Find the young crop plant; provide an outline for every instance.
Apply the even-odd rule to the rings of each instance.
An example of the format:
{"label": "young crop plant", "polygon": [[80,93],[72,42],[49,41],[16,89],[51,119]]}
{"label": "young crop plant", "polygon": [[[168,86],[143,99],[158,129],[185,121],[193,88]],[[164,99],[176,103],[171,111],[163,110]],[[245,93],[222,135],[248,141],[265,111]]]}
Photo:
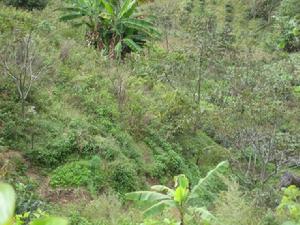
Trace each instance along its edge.
{"label": "young crop plant", "polygon": [[77,20],[77,25],[85,25],[88,29],[86,35],[89,44],[102,51],[112,59],[121,59],[126,53],[135,52],[140,52],[147,41],[152,39],[156,39],[160,37],[159,31],[155,28],[153,23],[148,19],[142,16],[135,15],[138,4],[137,0],[120,0],[116,1],[108,0],[72,0],[72,5],[61,9],[65,14],[59,18],[63,21]]}
{"label": "young crop plant", "polygon": [[222,161],[224,162],[219,163],[216,168],[210,171],[204,179],[200,179],[199,183],[190,190],[189,181],[186,176],[182,174],[175,177],[175,189],[172,189],[166,186],[160,185],[155,185],[151,187],[151,191],[142,191],[132,192],[125,195],[128,200],[153,202],[152,206],[145,210],[144,213],[145,217],[161,213],[165,209],[176,209],[179,215],[180,225],[185,225],[188,215],[191,218],[196,215],[200,215],[202,222],[209,222],[215,220],[214,216],[204,207],[200,207],[194,204],[194,200],[198,198],[202,198],[202,190],[208,187],[215,178],[219,178],[223,174],[225,170],[227,170],[229,165],[227,161]]}

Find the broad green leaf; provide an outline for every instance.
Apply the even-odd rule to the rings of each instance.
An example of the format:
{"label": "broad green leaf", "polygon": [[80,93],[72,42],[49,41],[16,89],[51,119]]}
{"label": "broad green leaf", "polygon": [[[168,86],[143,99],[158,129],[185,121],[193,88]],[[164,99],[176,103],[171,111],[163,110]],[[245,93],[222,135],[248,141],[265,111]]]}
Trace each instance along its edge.
{"label": "broad green leaf", "polygon": [[215,168],[207,173],[206,177],[200,179],[197,185],[195,185],[190,194],[188,198],[188,201],[199,198],[202,190],[207,188],[207,187],[212,184],[210,183],[216,180],[220,180],[222,175],[226,173],[228,171],[229,165],[228,161],[224,161],[220,163]]}
{"label": "broad green leaf", "polygon": [[147,191],[136,191],[138,192],[134,192],[128,193],[125,195],[127,200],[142,201],[155,201],[162,200],[171,199],[170,196],[163,194],[155,192]]}
{"label": "broad green leaf", "polygon": [[284,40],[282,41],[278,44],[278,48],[280,49],[284,49],[286,46],[286,41]]}
{"label": "broad green leaf", "polygon": [[140,46],[131,39],[125,38],[123,41],[130,49],[136,52],[140,52],[142,49]]}
{"label": "broad green leaf", "polygon": [[71,20],[82,17],[83,15],[80,13],[72,13],[74,14],[70,14],[62,16],[60,18],[61,21],[66,21]]}
{"label": "broad green leaf", "polygon": [[155,185],[151,187],[151,190],[158,192],[160,192],[168,194],[169,196],[173,196],[174,194],[174,190],[166,186],[162,185]]}
{"label": "broad green leaf", "polygon": [[0,225],[4,225],[8,223],[8,222],[13,216],[15,208],[16,195],[13,189],[10,185],[2,183],[0,183]]}
{"label": "broad green leaf", "polygon": [[118,15],[118,18],[127,17],[128,17],[132,14],[135,9],[137,5],[137,1],[135,0],[125,0],[122,5],[122,6]]}
{"label": "broad green leaf", "polygon": [[58,217],[47,217],[45,218],[38,219],[36,220],[31,222],[30,225],[68,225],[68,221],[66,219]]}
{"label": "broad green leaf", "polygon": [[186,189],[189,187],[189,182],[187,177],[183,174],[180,175],[176,176],[175,177],[175,187],[179,187],[178,186],[183,188]]}
{"label": "broad green leaf", "polygon": [[102,0],[103,6],[104,4],[105,9],[110,15],[114,15],[115,14],[114,11],[113,5],[109,2],[105,0]]}
{"label": "broad green leaf", "polygon": [[295,37],[300,36],[300,29],[298,28],[294,28],[293,31],[294,36],[297,36]]}
{"label": "broad green leaf", "polygon": [[144,211],[144,213],[143,213],[145,217],[152,216],[160,213],[167,207],[169,208],[176,207],[176,203],[172,200],[164,200],[162,201],[161,201],[151,206],[151,207]]}
{"label": "broad green leaf", "polygon": [[189,190],[180,186],[176,188],[174,196],[174,201],[175,201],[181,204],[182,203],[186,200],[188,193]]}
{"label": "broad green leaf", "polygon": [[211,214],[205,207],[193,207],[189,208],[190,209],[188,210],[194,214],[199,214],[203,220],[208,222],[213,221],[217,220],[216,219],[216,217]]}
{"label": "broad green leaf", "polygon": [[159,32],[154,26],[151,22],[144,20],[132,18],[128,19],[126,19],[122,20],[122,23],[130,28],[138,30],[143,32],[149,36],[153,38],[158,38],[161,36]]}

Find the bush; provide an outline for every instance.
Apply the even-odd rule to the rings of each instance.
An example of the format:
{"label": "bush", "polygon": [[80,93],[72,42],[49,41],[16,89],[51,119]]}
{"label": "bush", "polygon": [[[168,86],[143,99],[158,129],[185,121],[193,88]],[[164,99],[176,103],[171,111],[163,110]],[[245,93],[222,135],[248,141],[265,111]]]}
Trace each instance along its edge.
{"label": "bush", "polygon": [[5,4],[14,6],[14,7],[27,9],[30,10],[36,9],[41,10],[45,8],[48,2],[48,0],[5,0]]}
{"label": "bush", "polygon": [[289,52],[299,51],[300,49],[300,43],[299,39],[300,35],[300,1],[296,0],[283,0],[280,6],[277,21],[281,29],[281,33],[279,39],[279,48],[283,49]]}
{"label": "bush", "polygon": [[43,148],[38,146],[35,148],[29,151],[27,155],[31,160],[39,165],[46,167],[50,167],[48,168],[54,167],[65,161],[67,157],[68,156],[73,153],[74,145],[74,141],[72,136],[63,136],[65,135],[53,139],[50,143],[49,142],[45,148]]}
{"label": "bush", "polygon": [[182,173],[182,172],[185,167],[185,165],[183,159],[177,153],[172,150],[169,151],[160,155],[155,156],[155,164],[154,168],[152,172],[152,176],[157,177],[155,178],[160,178],[167,175],[173,176],[174,174],[178,174]]}
{"label": "bush", "polygon": [[87,163],[85,162],[71,162],[59,167],[53,171],[51,178],[50,184],[54,187],[59,187],[57,186],[65,187],[76,186],[74,187],[84,186],[88,184],[89,180],[91,177],[91,171]]}
{"label": "bush", "polygon": [[93,223],[89,222],[86,218],[82,217],[77,213],[75,213],[71,215],[70,218],[70,224],[75,225],[93,225]]}
{"label": "bush", "polygon": [[122,194],[136,190],[138,187],[138,180],[137,173],[133,165],[128,163],[120,162],[117,161],[112,164],[111,163],[110,172],[111,170],[110,178],[112,183],[112,187],[118,192]]}
{"label": "bush", "polygon": [[86,161],[72,162],[59,167],[53,171],[50,182],[51,186],[56,187],[75,187],[86,186],[91,185],[98,188],[103,186],[104,181],[104,177],[99,167],[98,169],[94,164],[96,160],[92,159],[94,160],[91,162]]}

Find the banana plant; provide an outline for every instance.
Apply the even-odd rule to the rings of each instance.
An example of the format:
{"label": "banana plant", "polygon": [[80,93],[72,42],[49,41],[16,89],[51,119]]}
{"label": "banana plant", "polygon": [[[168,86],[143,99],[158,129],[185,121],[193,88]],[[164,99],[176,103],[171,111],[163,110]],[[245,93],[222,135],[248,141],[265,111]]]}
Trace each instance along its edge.
{"label": "banana plant", "polygon": [[206,221],[216,220],[211,213],[207,211],[205,207],[198,207],[193,204],[194,199],[201,197],[202,189],[208,186],[208,183],[213,179],[221,176],[225,170],[227,170],[229,165],[227,161],[224,161],[217,165],[217,167],[209,172],[205,178],[201,179],[197,185],[190,191],[189,188],[189,182],[186,176],[182,174],[174,178],[175,184],[175,189],[170,188],[162,185],[155,185],[151,187],[151,191],[141,191],[133,192],[126,194],[126,199],[134,201],[144,201],[153,202],[152,206],[144,211],[144,216],[149,216],[157,214],[163,212],[163,210],[175,208],[178,212],[180,221],[179,224],[184,225],[186,215],[195,215],[195,213],[200,214],[202,219]]}
{"label": "banana plant", "polygon": [[[15,225],[14,218],[15,205],[16,199],[16,195],[14,189],[9,185],[4,183],[0,183],[0,225]],[[33,221],[31,221],[29,225],[68,225],[68,221],[64,219],[59,217],[46,217],[44,218],[40,218]]]}
{"label": "banana plant", "polygon": [[102,39],[105,44],[109,54],[110,58],[120,58],[124,53],[132,51],[137,52],[141,51],[142,47],[148,39],[152,39],[159,38],[160,34],[151,22],[145,19],[140,18],[134,15],[137,7],[137,0],[128,0],[120,1],[119,4],[114,4],[110,1],[106,0],[102,0],[105,9],[101,16],[104,22],[104,25],[100,33],[103,34]]}
{"label": "banana plant", "polygon": [[103,10],[103,6],[100,0],[72,0],[72,5],[68,7],[64,7],[59,9],[65,13],[62,17],[61,15],[60,20],[63,21],[68,21],[77,19],[81,19],[80,20],[76,25],[85,25],[90,29],[94,31],[98,30],[97,29],[98,23],[99,25],[100,16],[99,16]]}
{"label": "banana plant", "polygon": [[118,58],[119,59],[127,53],[132,51],[139,52],[147,40],[159,38],[161,33],[154,27],[152,22],[140,16],[136,16],[135,14],[138,4],[137,0],[72,0],[72,6],[60,9],[67,14],[59,18],[63,21],[75,20],[80,21],[75,25],[86,25],[88,28],[87,37],[91,45],[93,45],[97,48],[104,51],[112,59]]}

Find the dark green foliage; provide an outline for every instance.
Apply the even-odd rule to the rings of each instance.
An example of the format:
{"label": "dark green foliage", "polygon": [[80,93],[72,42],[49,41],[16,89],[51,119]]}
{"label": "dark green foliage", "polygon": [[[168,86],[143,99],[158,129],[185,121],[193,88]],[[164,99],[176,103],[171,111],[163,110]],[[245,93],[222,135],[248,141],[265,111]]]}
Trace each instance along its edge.
{"label": "dark green foliage", "polygon": [[159,155],[155,156],[155,164],[152,175],[155,177],[160,178],[167,176],[171,176],[173,174],[181,174],[185,166],[184,162],[180,156],[175,152],[171,150],[171,151],[166,152],[161,155]]}
{"label": "dark green foliage", "polygon": [[280,5],[278,14],[277,18],[277,22],[279,26],[280,30],[280,36],[278,42],[278,46],[279,48],[289,52],[293,52],[298,51],[300,50],[300,43],[299,39],[300,35],[300,5],[299,1],[295,0],[283,0]]}
{"label": "dark green foliage", "polygon": [[139,181],[136,170],[132,164],[124,162],[116,161],[109,166],[111,184],[114,189],[115,190],[120,193],[124,193],[132,191],[137,189]]}
{"label": "dark green foliage", "polygon": [[5,4],[14,6],[14,7],[18,8],[22,8],[30,10],[36,9],[41,10],[45,8],[48,2],[48,0],[4,0]]}
{"label": "dark green foliage", "polygon": [[51,140],[48,144],[44,147],[37,146],[36,148],[30,150],[27,154],[28,157],[36,163],[40,165],[41,166],[53,168],[54,167],[65,161],[70,154],[72,154],[74,145],[74,139],[71,137],[66,136],[62,136]]}
{"label": "dark green foliage", "polygon": [[26,184],[20,183],[16,183],[15,188],[17,195],[17,199],[16,212],[17,214],[21,214],[25,212],[33,212],[37,210],[38,208],[42,208],[45,204],[37,195],[35,192],[37,187],[35,183],[29,182]]}
{"label": "dark green foliage", "polygon": [[282,0],[256,0],[255,2],[254,0],[248,12],[249,14],[248,13],[249,18],[260,18],[264,20],[269,22],[272,18],[271,18],[274,14],[275,11],[280,4]]}

